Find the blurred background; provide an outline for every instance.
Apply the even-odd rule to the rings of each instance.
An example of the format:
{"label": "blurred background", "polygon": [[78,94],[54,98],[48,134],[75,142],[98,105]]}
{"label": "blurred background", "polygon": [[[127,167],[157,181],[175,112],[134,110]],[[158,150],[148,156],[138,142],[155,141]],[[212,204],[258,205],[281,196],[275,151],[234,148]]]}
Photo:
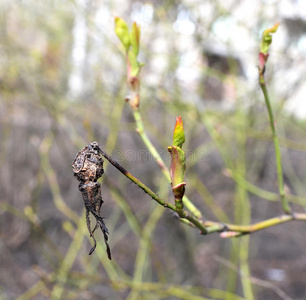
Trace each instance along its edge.
{"label": "blurred background", "polygon": [[0,176],[0,299],[286,299],[306,299],[306,253],[305,222],[286,223],[239,239],[221,239],[218,234],[200,236],[198,231],[179,222],[176,216],[159,205],[106,162],[101,184],[103,200],[102,214],[109,229],[113,261],[107,259],[102,234],[97,231],[98,248],[93,255],[87,256],[92,244],[86,226],[83,201],[71,168],[76,152],[95,139],[104,150],[115,158],[129,171],[162,197],[173,202],[170,186],[135,130],[135,124],[130,106],[124,100],[127,94],[124,51],[114,31],[114,16],[121,16],[130,25],[135,21],[142,25],[140,61],[146,63],[141,72],[141,111],[146,132],[165,161],[170,166],[167,146],[171,145],[176,116],[182,115],[186,136],[184,147],[187,154],[186,193],[206,219],[237,224],[251,224],[283,213],[279,202],[274,151],[264,99],[258,84],[257,64],[260,37],[263,30],[280,21],[280,27],[273,37],[266,77],[277,123],[282,151],[286,192],[295,211],[304,212],[306,205],[306,159],[306,100],[306,0],[211,1],[207,0],[124,1],[78,0],[67,1],[1,0],[0,5]]}

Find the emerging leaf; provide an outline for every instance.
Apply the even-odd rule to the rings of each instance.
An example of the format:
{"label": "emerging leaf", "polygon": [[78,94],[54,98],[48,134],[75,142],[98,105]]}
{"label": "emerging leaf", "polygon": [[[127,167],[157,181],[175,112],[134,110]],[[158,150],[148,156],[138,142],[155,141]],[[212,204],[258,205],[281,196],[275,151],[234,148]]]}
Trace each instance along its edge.
{"label": "emerging leaf", "polygon": [[127,53],[131,44],[130,35],[130,33],[127,25],[123,19],[118,17],[115,17],[115,31],[118,37],[125,48],[125,49]]}
{"label": "emerging leaf", "polygon": [[131,30],[130,39],[131,40],[132,50],[135,55],[135,57],[137,57],[139,52],[139,48],[140,32],[140,25],[136,25],[138,24],[135,22],[134,22]]}
{"label": "emerging leaf", "polygon": [[173,140],[173,146],[176,146],[181,148],[185,141],[185,135],[183,126],[183,122],[181,118],[181,116],[177,117],[176,118],[176,124],[174,129]]}
{"label": "emerging leaf", "polygon": [[278,28],[279,24],[280,23],[276,23],[273,27],[267,29],[263,32],[260,45],[260,52],[264,54],[268,54],[267,53],[272,42],[272,36],[271,34],[276,32]]}

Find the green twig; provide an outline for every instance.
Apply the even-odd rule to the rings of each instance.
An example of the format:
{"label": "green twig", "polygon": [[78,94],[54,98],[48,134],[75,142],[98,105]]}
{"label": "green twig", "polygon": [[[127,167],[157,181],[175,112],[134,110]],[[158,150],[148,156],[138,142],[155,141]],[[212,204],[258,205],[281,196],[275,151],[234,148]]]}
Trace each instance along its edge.
{"label": "green twig", "polygon": [[[279,216],[259,222],[254,224],[248,225],[223,224],[215,222],[207,221],[204,222],[204,225],[209,227],[213,226],[215,230],[210,230],[210,233],[217,232],[215,231],[224,232],[230,232],[228,233],[237,232],[243,234],[248,234],[265,229],[269,227],[270,227],[294,220],[299,221],[306,221],[306,214],[302,213],[294,213],[289,215],[287,214]],[[229,234],[227,236],[226,233],[221,237],[233,237]]]}
{"label": "green twig", "polygon": [[56,207],[61,212],[76,224],[79,222],[79,217],[65,202],[62,198],[58,181],[57,176],[49,162],[49,151],[51,146],[53,142],[53,136],[51,132],[43,141],[40,147],[40,152],[41,166],[44,173],[49,183],[51,191],[53,196],[53,200]]}
{"label": "green twig", "polygon": [[[124,168],[110,156],[101,149],[101,155],[104,157],[116,168],[124,175],[128,178],[139,187],[153,199],[159,203],[159,204],[176,212],[178,212],[176,206],[166,201],[165,201],[161,198],[143,183],[138,179],[135,177]],[[179,213],[180,218],[182,218],[186,219],[192,223],[198,228],[199,228],[202,234],[206,234],[207,232],[205,227],[201,221],[196,217],[194,215],[190,215],[187,211],[183,210],[180,210]]]}
{"label": "green twig", "polygon": [[64,291],[65,287],[65,285],[69,277],[69,274],[73,264],[75,261],[79,251],[83,243],[83,241],[85,234],[84,224],[83,219],[80,218],[77,226],[78,226],[73,240],[69,248],[58,272],[56,280],[57,282],[53,288],[50,299],[51,298],[53,300],[62,299],[62,295]]}
{"label": "green twig", "polygon": [[[143,123],[139,109],[139,107],[133,107],[133,113],[136,124],[136,130],[139,135],[150,152],[160,167],[163,173],[167,180],[171,183],[171,180],[169,171],[163,160],[152,143],[151,142],[146,133],[144,130],[144,126]],[[202,214],[189,199],[185,196],[184,195],[183,200],[184,204],[186,207],[190,212],[192,214],[198,218],[202,218]]]}
{"label": "green twig", "polygon": [[[129,287],[142,292],[153,293],[156,300],[157,296],[155,295],[159,295],[163,298],[171,296],[177,299],[209,300],[210,299],[239,300],[244,300],[246,299],[226,291],[215,289],[206,289],[206,288],[190,286],[186,285],[182,286],[176,285],[170,285],[157,282],[137,282],[137,283],[125,280],[121,280],[112,283],[120,288]],[[198,296],[198,294],[202,293],[208,294],[208,298],[202,296]]]}
{"label": "green twig", "polygon": [[[140,241],[139,245],[139,249],[136,257],[135,264],[135,268],[133,282],[135,284],[143,282],[143,275],[146,264],[148,261],[148,253],[150,249],[150,244],[152,241],[152,237],[158,221],[161,217],[164,211],[160,206],[156,206],[144,227],[143,231],[143,235]],[[131,293],[127,298],[127,300],[138,299],[140,298],[137,290],[132,289]]]}
{"label": "green twig", "polygon": [[[306,214],[299,213],[295,213],[283,215],[266,220],[252,225],[243,225],[227,224],[209,221],[202,221],[191,215],[187,211],[183,210],[180,214],[179,213],[180,218],[187,220],[200,230],[200,233],[204,235],[215,232],[222,232],[227,231],[232,232],[236,232],[244,234],[248,234],[273,226],[293,220],[306,221]],[[166,201],[161,198],[143,183],[135,177],[124,168],[110,156],[101,149],[101,155],[104,157],[115,167],[124,175],[128,178],[139,187],[153,199],[163,206],[177,212],[177,208],[172,204]],[[231,237],[230,236],[223,235],[223,237]]]}
{"label": "green twig", "polygon": [[144,130],[144,127],[139,108],[135,108],[134,110],[133,108],[133,113],[136,124],[136,130],[139,135],[150,152],[160,167],[164,175],[167,179],[170,183],[171,182],[170,175],[168,169],[156,149],[151,142],[146,133]]}
{"label": "green twig", "polygon": [[116,204],[118,205],[125,216],[127,222],[132,231],[137,237],[141,237],[142,233],[141,226],[138,221],[132,210],[132,209],[124,197],[116,187],[115,184],[106,177],[104,179],[106,183],[109,188],[110,193]]}
{"label": "green twig", "polygon": [[279,142],[277,134],[273,112],[265,81],[264,76],[261,72],[259,78],[260,86],[262,90],[265,100],[266,105],[268,112],[271,130],[272,130],[274,147],[275,151],[275,155],[277,170],[279,192],[283,208],[286,213],[289,214],[291,213],[291,209],[285,196],[284,188],[283,175],[282,167],[281,154]]}
{"label": "green twig", "polygon": [[[36,283],[24,293],[15,300],[28,300],[32,299],[43,290],[47,288],[47,284],[44,280],[40,280]],[[50,282],[49,282],[47,283],[52,283]]]}
{"label": "green twig", "polygon": [[[239,262],[241,273],[244,273],[245,276],[240,276],[243,292],[246,299],[250,300],[254,300],[254,293],[252,285],[250,278],[251,274],[248,260],[249,252],[249,236],[245,236],[239,240],[239,244],[237,245],[239,248],[238,254]],[[246,131],[249,126],[248,122],[249,118],[243,118],[241,115],[242,111],[238,109],[237,114],[237,119],[242,119],[245,121],[245,125],[242,130],[237,130],[238,154],[237,166],[237,170],[243,179],[245,178],[247,173],[246,161],[247,138]],[[245,189],[238,184],[237,183],[235,197],[237,206],[235,206],[235,211],[237,211],[237,218],[236,222],[244,224],[249,224],[251,220],[250,200],[246,189]]]}

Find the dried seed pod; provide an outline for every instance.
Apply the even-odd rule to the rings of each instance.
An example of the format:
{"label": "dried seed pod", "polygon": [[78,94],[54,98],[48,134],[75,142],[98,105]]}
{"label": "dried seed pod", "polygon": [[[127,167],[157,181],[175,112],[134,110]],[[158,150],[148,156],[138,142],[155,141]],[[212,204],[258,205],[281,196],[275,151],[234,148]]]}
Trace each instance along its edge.
{"label": "dried seed pod", "polygon": [[[101,150],[97,142],[93,142],[88,145],[78,152],[73,162],[72,167],[75,177],[80,181],[79,188],[82,194],[83,199],[86,210],[86,214],[87,226],[89,232],[94,241],[94,245],[88,254],[90,255],[93,253],[96,247],[96,240],[94,236],[94,232],[99,226],[103,234],[104,239],[107,249],[108,258],[111,259],[111,255],[110,248],[108,242],[108,236],[109,232],[101,216],[101,207],[103,203],[101,192],[101,185],[96,181],[104,174],[103,164],[103,160],[100,154]],[[94,216],[96,220],[96,224],[93,230],[91,230],[91,227],[89,215],[90,213]]]}

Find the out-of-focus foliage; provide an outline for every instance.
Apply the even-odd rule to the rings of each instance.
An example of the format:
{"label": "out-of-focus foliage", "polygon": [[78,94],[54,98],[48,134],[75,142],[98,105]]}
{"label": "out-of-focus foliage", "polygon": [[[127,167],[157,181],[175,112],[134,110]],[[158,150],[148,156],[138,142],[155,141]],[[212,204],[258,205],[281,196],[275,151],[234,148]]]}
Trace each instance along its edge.
{"label": "out-of-focus foliage", "polygon": [[113,261],[107,260],[102,235],[95,254],[88,257],[90,239],[87,232],[82,200],[70,166],[78,150],[95,140],[133,174],[139,178],[162,197],[173,201],[171,188],[135,131],[131,110],[124,100],[126,96],[126,74],[123,49],[114,32],[114,16],[120,16],[131,26],[135,20],[141,27],[140,60],[146,63],[141,72],[140,109],[150,138],[170,167],[170,158],[166,148],[172,140],[175,115],[181,115],[184,121],[186,165],[186,194],[200,209],[206,218],[239,224],[248,224],[280,214],[281,206],[278,200],[273,146],[263,98],[258,87],[257,61],[262,30],[280,22],[277,34],[273,38],[266,77],[275,110],[283,156],[286,191],[297,210],[305,210],[305,130],[303,102],[299,102],[305,90],[305,21],[302,12],[303,1],[145,1],[38,1],[1,1],[0,6],[0,196],[1,233],[0,256],[0,297],[6,299],[194,299],[277,299],[305,299],[306,293],[304,273],[306,240],[303,236],[305,223],[291,223],[238,239],[224,240],[217,235],[201,236],[154,202],[106,163],[102,180],[103,216],[108,224]]}

